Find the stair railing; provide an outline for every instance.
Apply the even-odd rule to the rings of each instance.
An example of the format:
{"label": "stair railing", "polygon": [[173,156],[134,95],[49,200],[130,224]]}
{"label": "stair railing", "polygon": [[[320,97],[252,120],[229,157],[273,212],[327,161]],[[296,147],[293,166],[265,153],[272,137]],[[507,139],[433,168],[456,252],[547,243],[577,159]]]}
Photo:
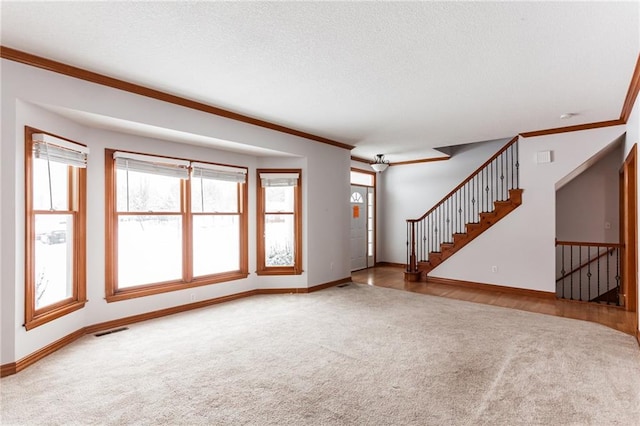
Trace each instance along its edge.
{"label": "stair railing", "polygon": [[620,302],[621,269],[620,258],[621,244],[613,243],[578,242],[564,241],[556,241],[556,262],[557,268],[556,291],[557,297],[565,299],[583,301],[602,302],[619,306]]}
{"label": "stair railing", "polygon": [[422,216],[419,219],[407,219],[407,272],[412,273],[418,272],[418,263],[427,261],[430,252],[439,252],[442,243],[453,243],[453,235],[457,233],[465,233],[465,225],[471,223],[478,223],[480,219],[480,213],[493,211],[495,201],[505,201],[509,199],[509,190],[519,188],[518,136],[516,136]]}

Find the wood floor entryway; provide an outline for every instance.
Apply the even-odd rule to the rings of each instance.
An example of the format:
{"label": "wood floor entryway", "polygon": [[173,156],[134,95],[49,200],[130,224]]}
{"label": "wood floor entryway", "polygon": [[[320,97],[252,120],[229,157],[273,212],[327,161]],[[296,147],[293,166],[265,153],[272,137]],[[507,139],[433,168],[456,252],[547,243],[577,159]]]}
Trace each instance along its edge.
{"label": "wood floor entryway", "polygon": [[533,312],[588,321],[599,323],[631,335],[635,336],[634,324],[635,318],[635,312],[629,312],[620,307],[601,305],[557,299],[545,299],[478,289],[459,287],[452,285],[425,282],[409,282],[404,280],[404,268],[386,266],[370,268],[351,273],[353,282],[408,291],[425,294],[528,311]]}

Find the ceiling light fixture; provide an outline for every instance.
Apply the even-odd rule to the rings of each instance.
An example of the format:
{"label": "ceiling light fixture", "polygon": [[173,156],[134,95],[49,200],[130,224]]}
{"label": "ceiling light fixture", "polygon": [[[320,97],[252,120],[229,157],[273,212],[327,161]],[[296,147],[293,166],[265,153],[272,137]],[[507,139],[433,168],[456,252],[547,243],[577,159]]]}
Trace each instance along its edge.
{"label": "ceiling light fixture", "polygon": [[386,161],[383,154],[377,154],[375,159],[371,166],[375,171],[380,173],[384,171],[389,165],[389,161]]}

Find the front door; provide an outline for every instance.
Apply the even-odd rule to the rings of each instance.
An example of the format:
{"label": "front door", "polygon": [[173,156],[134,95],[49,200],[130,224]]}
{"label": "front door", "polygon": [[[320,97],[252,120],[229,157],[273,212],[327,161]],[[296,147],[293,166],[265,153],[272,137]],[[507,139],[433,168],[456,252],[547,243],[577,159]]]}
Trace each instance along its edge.
{"label": "front door", "polygon": [[367,251],[368,247],[367,240],[367,219],[368,215],[367,208],[367,188],[359,186],[351,186],[350,208],[351,208],[351,271],[367,268]]}

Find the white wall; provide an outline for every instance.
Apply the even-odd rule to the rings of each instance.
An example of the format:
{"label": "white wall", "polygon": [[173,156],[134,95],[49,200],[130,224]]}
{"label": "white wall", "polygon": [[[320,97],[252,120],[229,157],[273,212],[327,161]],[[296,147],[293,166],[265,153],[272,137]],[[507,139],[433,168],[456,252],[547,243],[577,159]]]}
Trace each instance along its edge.
{"label": "white wall", "polygon": [[[2,213],[0,220],[0,250],[6,255],[1,258],[0,290],[2,313],[0,363],[4,364],[16,361],[86,325],[190,303],[190,294],[195,294],[198,301],[258,288],[308,287],[349,277],[349,214],[348,207],[350,151],[211,115],[82,81],[8,61],[2,60],[2,152],[0,172]],[[104,153],[105,147],[232,164],[249,167],[249,277],[245,279],[107,304],[104,299]],[[88,166],[87,247],[87,270],[88,302],[85,308],[27,332],[23,327],[24,315],[24,125],[51,132],[88,145],[91,150]],[[255,171],[257,167],[302,168],[303,189],[303,274],[299,276],[275,277],[256,276],[255,213]],[[37,105],[50,105],[122,119],[274,150],[293,155],[285,157],[261,157],[123,134],[80,125],[42,108]]]}
{"label": "white wall", "polygon": [[[15,161],[15,148],[13,143],[5,145],[2,141],[6,140],[13,141],[5,138],[14,132],[10,129],[15,121],[15,99],[2,96],[0,100],[0,114],[1,120],[0,135],[0,253],[7,256],[0,256],[0,364],[4,364],[6,360],[12,360],[15,349],[14,333],[13,329],[15,309],[15,288],[8,279],[14,269],[14,257],[12,253],[15,242],[15,235],[10,232],[16,213],[13,207],[16,202],[10,198],[15,194],[11,187],[15,185],[15,171],[13,165]],[[4,73],[4,61],[0,61],[0,78]],[[3,83],[0,88],[3,95],[6,90]],[[6,299],[10,303],[3,303]],[[5,194],[11,194],[6,197]]]}
{"label": "white wall", "polygon": [[406,263],[406,220],[420,217],[508,142],[509,139],[453,147],[450,160],[389,167],[386,171],[377,176],[379,206],[378,217],[380,223],[378,241],[379,247],[378,260],[396,263]]}
{"label": "white wall", "polygon": [[[520,185],[523,190],[523,204],[448,260],[432,271],[432,276],[551,292],[555,292],[555,184],[613,142],[625,132],[625,125],[583,131],[520,139]],[[536,152],[552,150],[554,162],[546,164],[535,164]],[[498,266],[498,272],[492,273],[492,266]]]}
{"label": "white wall", "polygon": [[619,243],[619,171],[622,161],[622,146],[621,144],[582,173],[556,191],[556,239],[563,241],[602,242]]}

